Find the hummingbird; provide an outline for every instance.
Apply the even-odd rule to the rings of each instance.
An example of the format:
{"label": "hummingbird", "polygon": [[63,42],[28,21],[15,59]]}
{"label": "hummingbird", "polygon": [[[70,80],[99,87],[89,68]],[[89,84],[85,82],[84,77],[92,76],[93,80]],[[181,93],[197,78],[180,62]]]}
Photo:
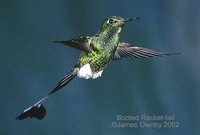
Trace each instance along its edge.
{"label": "hummingbird", "polygon": [[81,51],[77,64],[65,75],[61,81],[59,81],[55,88],[48,94],[42,98],[36,103],[24,110],[20,115],[15,118],[21,120],[28,118],[36,118],[40,120],[43,119],[46,114],[46,110],[43,104],[51,95],[59,90],[65,86],[73,79],[77,76],[77,77],[87,79],[95,79],[101,76],[105,68],[113,61],[119,60],[125,58],[138,58],[157,57],[173,55],[174,53],[155,51],[154,50],[136,46],[135,45],[120,41],[120,34],[123,28],[126,23],[132,21],[140,19],[137,17],[124,19],[124,18],[116,16],[111,16],[103,21],[99,31],[95,35],[91,36],[84,36],[77,38],[64,41],[53,41],[56,43],[60,43],[74,48]]}

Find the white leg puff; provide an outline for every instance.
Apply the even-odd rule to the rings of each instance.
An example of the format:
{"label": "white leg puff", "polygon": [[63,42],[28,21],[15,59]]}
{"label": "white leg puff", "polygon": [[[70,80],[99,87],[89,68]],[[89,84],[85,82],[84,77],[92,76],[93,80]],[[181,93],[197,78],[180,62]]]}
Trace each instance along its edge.
{"label": "white leg puff", "polygon": [[102,70],[98,72],[93,74],[93,72],[92,71],[89,63],[86,64],[82,67],[80,69],[78,73],[77,74],[78,77],[81,78],[89,79],[90,78],[95,79],[99,77],[101,77],[103,70]]}
{"label": "white leg puff", "polygon": [[92,78],[95,79],[99,77],[101,77],[103,70],[102,70],[97,73],[93,74]]}
{"label": "white leg puff", "polygon": [[90,67],[90,64],[88,63],[86,64],[82,67],[80,69],[77,75],[78,77],[88,79],[92,77],[93,76],[92,71]]}

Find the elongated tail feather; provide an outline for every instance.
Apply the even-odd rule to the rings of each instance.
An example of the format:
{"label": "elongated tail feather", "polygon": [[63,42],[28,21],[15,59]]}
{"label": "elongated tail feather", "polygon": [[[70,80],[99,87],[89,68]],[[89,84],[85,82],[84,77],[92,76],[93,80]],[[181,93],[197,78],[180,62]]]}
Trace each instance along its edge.
{"label": "elongated tail feather", "polygon": [[75,68],[73,69],[68,73],[67,73],[64,77],[57,85],[48,95],[50,95],[54,93],[59,90],[65,86],[73,79],[74,79],[74,78],[77,74],[78,70],[79,69]]}
{"label": "elongated tail feather", "polygon": [[36,103],[23,111],[20,115],[16,117],[16,119],[21,120],[25,119],[29,117],[32,118],[34,117],[40,120],[46,115],[46,110],[44,106],[43,105],[43,104],[49,97],[51,95],[57,91],[59,90],[70,82],[77,74],[78,70],[77,68],[73,68],[70,72],[65,75],[65,76],[58,84],[48,95],[44,97]]}

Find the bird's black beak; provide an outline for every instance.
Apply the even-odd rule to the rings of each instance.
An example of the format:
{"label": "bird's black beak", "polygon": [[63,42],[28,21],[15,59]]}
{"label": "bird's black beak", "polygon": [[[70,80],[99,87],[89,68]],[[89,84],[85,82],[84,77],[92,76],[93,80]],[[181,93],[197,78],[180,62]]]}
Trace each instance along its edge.
{"label": "bird's black beak", "polygon": [[128,18],[123,21],[125,23],[136,20],[141,19],[139,17],[135,17],[133,18]]}

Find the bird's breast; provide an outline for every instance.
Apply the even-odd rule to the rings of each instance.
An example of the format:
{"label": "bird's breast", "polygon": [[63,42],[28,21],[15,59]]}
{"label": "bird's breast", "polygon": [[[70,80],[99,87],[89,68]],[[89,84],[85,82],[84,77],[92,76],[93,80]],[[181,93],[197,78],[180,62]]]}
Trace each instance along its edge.
{"label": "bird's breast", "polygon": [[110,56],[104,51],[100,52],[102,51],[96,52],[97,51],[92,51],[92,53],[88,55],[89,54],[84,53],[80,58],[79,63],[80,68],[87,64],[88,63],[89,63],[91,68],[92,72],[96,73],[102,70],[109,64],[110,60]]}

